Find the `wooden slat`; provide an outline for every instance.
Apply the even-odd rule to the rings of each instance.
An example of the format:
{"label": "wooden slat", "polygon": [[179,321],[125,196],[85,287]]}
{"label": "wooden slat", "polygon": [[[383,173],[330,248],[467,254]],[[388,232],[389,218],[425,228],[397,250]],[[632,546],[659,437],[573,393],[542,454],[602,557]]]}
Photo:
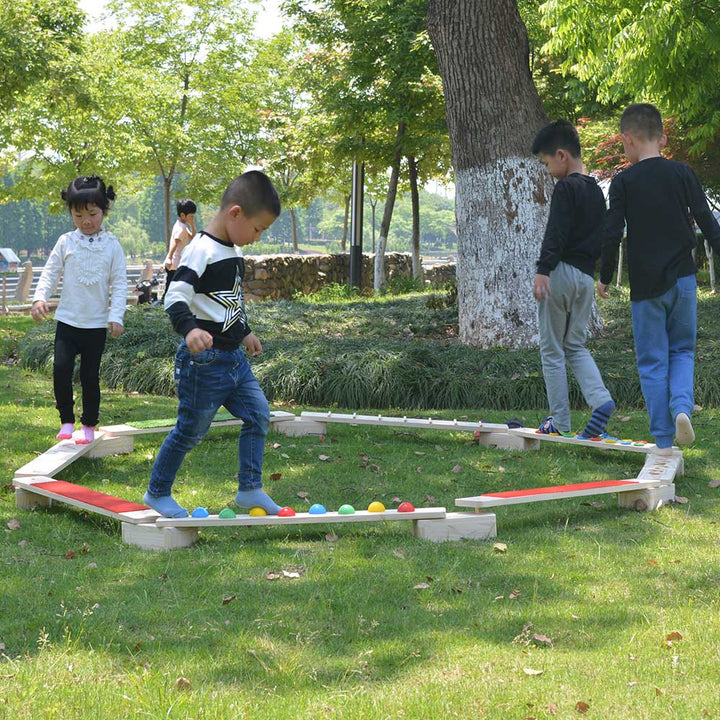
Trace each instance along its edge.
{"label": "wooden slat", "polygon": [[[516,428],[507,430],[510,434],[529,439],[544,442],[560,443],[572,446],[579,446],[590,447],[597,449],[647,454],[657,452],[656,444],[650,443],[633,444],[640,441],[630,441],[621,439],[617,441],[599,440],[586,440],[546,434],[540,433],[530,428]],[[679,451],[679,448],[673,447],[673,450]]]}
{"label": "wooden slat", "polygon": [[152,522],[159,517],[158,513],[144,505],[126,500],[71,483],[46,477],[15,477],[13,481],[13,485],[26,491],[47,497],[54,501],[75,506],[90,512],[99,514],[126,522],[135,523]]}
{"label": "wooden slat", "polygon": [[203,518],[159,518],[156,522],[157,527],[205,527],[228,526],[276,526],[281,525],[304,524],[348,523],[367,522],[395,521],[445,518],[446,510],[443,506],[434,508],[417,508],[412,512],[401,513],[396,510],[388,510],[381,512],[357,511],[351,515],[340,514],[336,512],[329,512],[322,514],[298,513],[293,517],[239,515],[234,518],[221,518],[217,515],[213,515]]}
{"label": "wooden slat", "polygon": [[16,471],[14,476],[46,476],[51,477],[85,454],[101,440],[102,432],[96,432],[94,442],[87,444],[75,444],[74,440],[62,440],[52,447]]}
{"label": "wooden slat", "polygon": [[327,423],[340,423],[356,425],[368,425],[402,427],[417,429],[437,429],[463,431],[502,432],[508,429],[506,425],[490,423],[479,421],[448,420],[429,418],[396,417],[392,416],[376,415],[347,414],[330,412],[320,412],[302,411],[300,418]]}
{"label": "wooden slat", "polygon": [[456,499],[455,504],[459,507],[465,507],[484,508],[505,505],[597,495],[641,490],[647,488],[659,487],[662,483],[657,480],[611,480],[582,483],[489,493],[483,495]]}

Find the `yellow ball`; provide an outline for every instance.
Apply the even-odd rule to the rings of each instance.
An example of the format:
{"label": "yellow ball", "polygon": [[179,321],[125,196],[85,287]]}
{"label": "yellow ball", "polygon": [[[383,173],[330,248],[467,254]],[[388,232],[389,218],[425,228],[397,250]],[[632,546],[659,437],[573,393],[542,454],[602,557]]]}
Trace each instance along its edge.
{"label": "yellow ball", "polygon": [[386,509],[382,502],[377,501],[373,501],[368,507],[368,512],[385,512]]}
{"label": "yellow ball", "polygon": [[266,516],[268,512],[264,509],[260,507],[254,507],[249,511],[249,515],[255,517],[259,517]]}

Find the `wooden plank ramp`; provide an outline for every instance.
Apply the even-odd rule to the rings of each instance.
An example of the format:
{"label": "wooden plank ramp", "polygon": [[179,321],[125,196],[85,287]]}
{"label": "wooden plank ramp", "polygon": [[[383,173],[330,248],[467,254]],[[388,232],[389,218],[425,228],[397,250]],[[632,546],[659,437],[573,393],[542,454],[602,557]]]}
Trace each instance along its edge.
{"label": "wooden plank ramp", "polygon": [[322,423],[341,423],[355,425],[368,425],[400,427],[418,429],[436,429],[462,431],[499,432],[507,432],[508,428],[505,424],[487,423],[480,421],[456,420],[458,419],[448,420],[429,418],[416,418],[404,416],[366,415],[355,413],[348,414],[329,412],[319,412],[303,411],[300,416],[301,419],[314,421]]}
{"label": "wooden plank ramp", "polygon": [[382,512],[357,511],[353,514],[341,514],[337,512],[329,512],[322,514],[300,513],[290,517],[237,515],[233,518],[221,518],[217,515],[211,515],[203,518],[199,517],[175,518],[158,518],[156,522],[157,527],[195,528],[226,526],[274,526],[300,524],[317,524],[371,522],[437,519],[445,519],[447,510],[443,507],[432,508],[418,508],[410,512],[399,512],[395,510],[386,510]]}
{"label": "wooden plank ramp", "polygon": [[[611,440],[607,439],[593,439],[587,440],[541,433],[531,428],[514,428],[507,431],[510,435],[530,441],[558,443],[573,446],[582,446],[605,450],[647,454],[655,453],[659,450],[654,443],[624,439]],[[680,449],[674,446],[671,451],[680,453]]]}
{"label": "wooden plank ramp", "polygon": [[60,441],[49,449],[20,468],[15,472],[15,476],[51,476],[65,468],[77,459],[88,453],[100,444],[103,438],[103,432],[96,432],[93,442],[86,444],[75,444],[73,439]]}
{"label": "wooden plank ramp", "polygon": [[646,480],[630,479],[628,480],[613,480],[597,481],[581,483],[488,493],[473,497],[457,498],[454,503],[459,507],[485,508],[506,505],[606,494],[628,492],[660,487],[663,483],[657,479]]}
{"label": "wooden plank ramp", "polygon": [[54,501],[66,504],[132,524],[151,523],[160,517],[158,513],[144,505],[132,502],[78,485],[48,477],[37,476],[33,477],[15,477],[12,482],[15,487],[16,503],[19,507],[29,508],[36,504],[38,497],[45,499],[40,504],[48,505]]}

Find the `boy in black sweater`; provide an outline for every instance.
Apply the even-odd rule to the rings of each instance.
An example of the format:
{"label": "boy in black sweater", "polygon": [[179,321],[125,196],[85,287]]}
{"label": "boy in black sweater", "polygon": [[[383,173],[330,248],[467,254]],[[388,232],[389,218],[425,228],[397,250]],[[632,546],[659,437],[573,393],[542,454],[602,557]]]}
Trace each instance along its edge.
{"label": "boy in black sweater", "polygon": [[543,420],[540,432],[570,435],[570,410],[566,366],[566,362],[570,364],[586,402],[593,410],[590,420],[578,437],[585,439],[602,436],[615,406],[592,357],[586,348],[587,326],[594,298],[594,268],[600,253],[600,232],[606,208],[603,195],[594,178],[584,174],[579,138],[575,127],[568,121],[558,120],[541,129],[534,140],[532,151],[558,181],[553,192],[549,216],[534,282],[534,295],[538,303],[541,360],[551,415]]}
{"label": "boy in black sweater", "polygon": [[671,448],[674,436],[680,445],[691,444],[695,437],[690,418],[694,407],[693,386],[697,291],[696,268],[692,253],[697,244],[692,218],[696,221],[714,251],[720,253],[720,229],[710,210],[699,180],[687,165],[663,158],[660,150],[667,144],[660,113],[652,104],[630,104],[621,117],[620,126],[625,152],[632,166],[615,177],[610,187],[610,206],[603,235],[599,294],[606,299],[615,266],[617,251],[626,225],[631,308],[638,371],[650,421],[650,430],[659,449]]}

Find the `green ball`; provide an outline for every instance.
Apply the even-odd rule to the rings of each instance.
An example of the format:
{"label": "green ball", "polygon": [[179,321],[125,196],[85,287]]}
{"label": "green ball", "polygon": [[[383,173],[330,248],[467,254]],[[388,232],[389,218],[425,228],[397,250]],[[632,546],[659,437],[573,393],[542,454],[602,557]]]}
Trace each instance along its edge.
{"label": "green ball", "polygon": [[355,509],[351,505],[347,504],[343,504],[338,510],[338,514],[343,515],[350,515],[355,513]]}
{"label": "green ball", "polygon": [[225,508],[219,512],[219,518],[227,518],[231,519],[236,517],[236,513],[230,508]]}

